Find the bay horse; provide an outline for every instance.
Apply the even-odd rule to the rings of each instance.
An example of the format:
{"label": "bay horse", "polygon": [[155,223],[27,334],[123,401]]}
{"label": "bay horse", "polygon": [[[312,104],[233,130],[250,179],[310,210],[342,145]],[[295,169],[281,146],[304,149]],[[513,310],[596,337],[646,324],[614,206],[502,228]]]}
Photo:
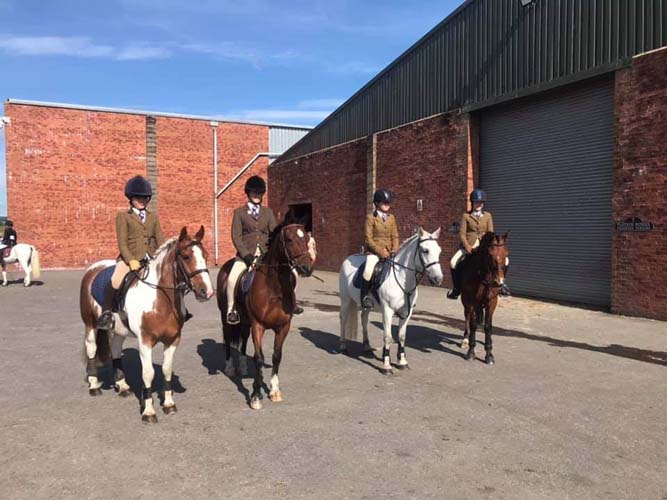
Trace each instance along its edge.
{"label": "bay horse", "polygon": [[[41,272],[40,265],[40,257],[39,253],[35,247],[31,245],[23,243],[18,243],[12,247],[8,257],[4,259],[2,266],[2,286],[8,286],[6,267],[7,264],[11,264],[18,263],[25,273],[24,281],[24,286],[27,287],[31,285],[31,279],[38,280]],[[4,251],[0,248],[0,252]]]}
{"label": "bay horse", "polygon": [[[217,278],[217,300],[221,315],[226,356],[227,368],[231,367],[230,360],[232,349],[236,350],[235,361],[238,361],[239,348],[244,357],[247,341],[251,333],[254,347],[254,355],[255,373],[250,403],[252,409],[258,410],[262,408],[262,399],[264,356],[262,345],[265,330],[271,329],[275,332],[269,397],[272,402],[279,402],[284,399],[280,389],[278,374],[282,358],[283,345],[290,329],[293,313],[296,303],[294,270],[301,276],[306,277],[311,275],[316,257],[312,237],[307,233],[303,224],[292,223],[287,216],[285,221],[274,229],[270,236],[268,252],[256,266],[253,280],[244,298],[237,293],[238,309],[241,321],[236,325],[229,325],[226,320],[227,303],[225,290],[228,278],[234,259],[230,259],[222,267]],[[247,278],[245,274],[239,279],[240,284]],[[225,370],[229,375],[233,370]]]}
{"label": "bay horse", "polygon": [[461,264],[462,281],[461,300],[464,307],[465,323],[465,333],[460,347],[469,349],[465,356],[466,361],[475,359],[476,331],[479,322],[484,322],[485,340],[485,363],[492,365],[496,362],[492,353],[493,314],[497,306],[500,289],[505,280],[509,251],[506,243],[510,233],[500,235],[493,233],[486,233],[482,239],[478,248],[465,258]]}
{"label": "bay horse", "polygon": [[171,383],[174,355],[180,340],[186,312],[184,301],[184,295],[192,290],[198,301],[207,301],[214,294],[207,266],[207,253],[202,244],[205,229],[202,225],[194,237],[188,235],[187,228],[183,227],[178,238],[171,238],[160,247],[144,269],[137,272],[138,279],[130,285],[124,301],[123,314],[114,313],[115,324],[111,331],[96,330],[96,322],[102,311],[101,305],[93,298],[92,286],[96,276],[117,262],[110,260],[100,261],[89,267],[82,279],[80,293],[80,310],[85,329],[84,349],[87,361],[86,369],[90,396],[100,395],[102,385],[97,376],[98,368],[112,359],[114,371],[115,386],[122,398],[132,394],[123,372],[122,355],[123,342],[130,334],[138,339],[142,370],[141,413],[143,422],[157,423],[157,416],[153,405],[151,388],[154,375],[152,360],[152,349],[160,341],[164,346],[162,369],[164,377],[164,395],[163,412],[168,415],[176,412]]}
{"label": "bay horse", "polygon": [[[374,299],[376,309],[380,310],[383,318],[384,344],[382,357],[383,363],[382,373],[387,375],[393,372],[390,360],[390,346],[392,342],[391,324],[394,315],[399,316],[397,368],[404,369],[408,367],[405,351],[407,325],[412,315],[418,295],[418,284],[425,274],[433,284],[439,285],[444,279],[440,262],[441,247],[436,243],[440,235],[440,227],[431,234],[419,227],[416,234],[404,241],[394,258],[390,260],[391,272],[376,292],[380,302]],[[354,278],[365,259],[364,254],[355,254],[348,257],[341,266],[339,275],[340,317],[340,352],[347,352],[346,341],[356,339],[358,335],[358,311],[361,307],[360,290],[353,284]],[[372,352],[368,337],[368,322],[370,310],[362,309],[361,316],[364,352]]]}

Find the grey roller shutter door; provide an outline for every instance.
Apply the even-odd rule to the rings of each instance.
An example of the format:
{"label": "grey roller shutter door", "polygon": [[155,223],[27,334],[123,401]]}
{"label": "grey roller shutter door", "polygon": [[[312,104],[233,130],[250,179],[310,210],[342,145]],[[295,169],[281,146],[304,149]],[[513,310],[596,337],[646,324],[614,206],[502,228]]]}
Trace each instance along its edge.
{"label": "grey roller shutter door", "polygon": [[525,295],[602,306],[610,305],[612,206],[614,143],[613,79],[607,77],[600,80],[584,82],[528,98],[520,99],[482,112],[480,123],[480,184],[490,197],[487,207],[493,214],[496,232],[511,230],[510,240],[511,264],[508,281],[514,291]]}

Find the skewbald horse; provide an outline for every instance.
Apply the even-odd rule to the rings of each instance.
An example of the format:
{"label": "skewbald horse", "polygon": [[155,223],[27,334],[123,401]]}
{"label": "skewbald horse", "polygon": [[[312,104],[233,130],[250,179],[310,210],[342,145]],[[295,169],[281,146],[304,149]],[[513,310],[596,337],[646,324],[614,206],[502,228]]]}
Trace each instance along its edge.
{"label": "skewbald horse", "polygon": [[193,238],[184,226],[178,238],[169,239],[157,250],[154,257],[127,292],[124,309],[128,321],[124,321],[118,313],[114,314],[115,325],[112,331],[96,330],[96,322],[103,309],[92,296],[91,286],[96,276],[108,266],[115,265],[115,261],[106,260],[95,263],[87,271],[82,280],[80,294],[81,316],[85,326],[85,338],[84,347],[87,360],[87,376],[91,396],[100,395],[102,385],[97,376],[98,367],[112,359],[116,389],[122,397],[132,395],[122,368],[122,349],[125,338],[130,335],[138,338],[142,371],[143,389],[141,393],[142,411],[142,420],[149,423],[157,423],[157,417],[153,405],[151,388],[154,375],[152,360],[152,349],[160,341],[164,346],[162,370],[164,375],[164,397],[163,410],[165,414],[176,413],[171,384],[174,355],[180,340],[185,317],[184,295],[191,290],[199,301],[209,300],[214,293],[207,266],[207,253],[201,242],[204,236],[204,229],[203,225]]}

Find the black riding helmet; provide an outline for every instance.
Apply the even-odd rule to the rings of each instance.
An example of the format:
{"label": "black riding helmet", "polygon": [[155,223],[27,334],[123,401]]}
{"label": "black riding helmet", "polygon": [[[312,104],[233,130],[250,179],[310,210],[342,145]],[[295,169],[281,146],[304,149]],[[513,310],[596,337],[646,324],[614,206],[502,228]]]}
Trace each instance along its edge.
{"label": "black riding helmet", "polygon": [[245,193],[248,194],[252,192],[262,195],[264,195],[266,191],[266,184],[263,178],[256,175],[249,177],[245,184]]}
{"label": "black riding helmet", "polygon": [[379,189],[375,191],[373,199],[374,204],[385,203],[390,204],[392,201],[392,194],[386,189]]}
{"label": "black riding helmet", "polygon": [[487,200],[486,194],[483,190],[479,189],[474,189],[471,194],[470,197],[471,202],[474,203],[478,202],[485,203]]}
{"label": "black riding helmet", "polygon": [[151,198],[153,194],[151,185],[149,181],[142,176],[138,175],[129,180],[126,184],[125,189],[125,196],[129,199],[135,197],[140,198],[144,197]]}

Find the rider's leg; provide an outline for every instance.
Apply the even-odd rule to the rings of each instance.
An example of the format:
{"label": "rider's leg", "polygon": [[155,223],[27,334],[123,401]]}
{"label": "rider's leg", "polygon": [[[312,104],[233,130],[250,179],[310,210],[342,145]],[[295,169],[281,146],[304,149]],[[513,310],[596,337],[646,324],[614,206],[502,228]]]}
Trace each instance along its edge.
{"label": "rider's leg", "polygon": [[361,284],[360,295],[362,308],[366,309],[370,309],[373,307],[373,303],[368,295],[370,288],[370,281],[372,277],[375,266],[379,261],[379,257],[374,254],[368,254],[366,257],[366,262]]}
{"label": "rider's leg", "polygon": [[238,313],[235,309],[235,298],[234,296],[237,283],[241,275],[247,268],[246,263],[237,257],[234,262],[227,281],[226,295],[227,299],[227,324],[237,324],[241,321]]}
{"label": "rider's leg", "polygon": [[108,330],[112,329],[114,325],[113,318],[113,309],[116,299],[118,291],[125,277],[130,270],[128,265],[122,260],[117,263],[112,276],[110,285],[106,286],[102,307],[102,313],[97,321],[97,329]]}
{"label": "rider's leg", "polygon": [[450,261],[450,265],[452,281],[452,289],[447,293],[447,298],[452,299],[456,299],[460,296],[461,282],[461,274],[459,266],[460,262],[463,258],[464,254],[464,249],[459,249],[454,255]]}

